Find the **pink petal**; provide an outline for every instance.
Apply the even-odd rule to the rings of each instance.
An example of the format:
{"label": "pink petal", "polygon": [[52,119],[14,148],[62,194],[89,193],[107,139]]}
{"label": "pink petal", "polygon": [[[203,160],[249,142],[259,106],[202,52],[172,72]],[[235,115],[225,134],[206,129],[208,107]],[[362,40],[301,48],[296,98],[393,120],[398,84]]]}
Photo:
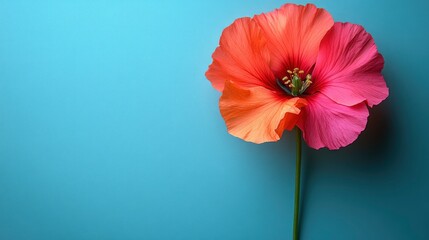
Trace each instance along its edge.
{"label": "pink petal", "polygon": [[312,92],[320,91],[336,102],[344,105],[351,106],[366,101],[369,106],[376,105],[388,97],[388,89],[381,73],[384,63],[382,55],[378,53],[376,46],[372,37],[366,32],[362,26],[348,23],[335,23],[331,30],[327,33],[321,43],[319,52],[313,73],[314,85],[310,87],[309,91]]}
{"label": "pink petal", "polygon": [[269,66],[269,57],[267,49],[265,48],[266,40],[259,26],[251,18],[241,18],[236,20],[224,30],[220,39],[219,46],[212,55],[213,61],[206,73],[206,77],[210,80],[215,89],[222,91],[226,81],[232,81],[236,84],[245,87],[263,86],[267,88],[273,89],[277,88],[274,75]]}
{"label": "pink petal", "polygon": [[283,77],[288,69],[292,70],[296,67],[308,72],[315,63],[320,43],[323,37],[332,26],[334,22],[331,16],[326,10],[317,7],[309,3],[305,6],[292,4],[285,4],[280,8],[268,13],[255,16],[255,19],[263,30],[267,38],[271,57],[271,66],[277,77]]}
{"label": "pink petal", "polygon": [[368,115],[368,110],[365,103],[361,103],[354,106],[344,106],[333,101],[322,93],[317,93],[307,98],[308,105],[302,109],[302,116],[298,123],[299,128],[303,131],[303,136],[308,145],[316,150],[325,147],[331,150],[346,146],[355,141],[360,133],[365,129]]}
{"label": "pink petal", "polygon": [[296,97],[289,99],[282,94],[267,89],[263,87],[255,87],[245,89],[229,81],[225,85],[224,90],[219,102],[220,111],[224,119],[230,134],[249,142],[257,143],[270,142],[279,140],[284,130],[289,130],[294,127],[299,117],[300,108],[307,104],[305,99]]}

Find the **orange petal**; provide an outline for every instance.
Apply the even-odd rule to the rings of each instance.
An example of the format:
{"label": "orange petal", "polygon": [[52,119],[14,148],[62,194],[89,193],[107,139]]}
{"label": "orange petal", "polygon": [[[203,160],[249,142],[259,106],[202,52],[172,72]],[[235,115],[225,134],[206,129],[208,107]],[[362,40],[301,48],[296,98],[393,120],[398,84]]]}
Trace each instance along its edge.
{"label": "orange petal", "polygon": [[213,61],[206,73],[206,77],[210,80],[215,89],[222,91],[226,81],[233,81],[243,87],[248,87],[263,86],[272,89],[276,89],[275,77],[269,66],[269,56],[268,51],[265,46],[266,40],[259,26],[251,18],[241,18],[236,20],[228,27],[224,30],[220,39],[219,46],[212,55]]}
{"label": "orange petal", "polygon": [[227,81],[219,102],[221,113],[226,123],[229,133],[246,141],[257,143],[270,142],[279,140],[284,130],[291,130],[295,125],[298,120],[300,109],[308,103],[305,99],[296,97],[289,99],[278,93],[262,87],[256,87],[245,89],[234,83]]}
{"label": "orange petal", "polygon": [[255,19],[263,30],[268,41],[268,46],[271,56],[271,66],[277,77],[283,77],[287,69],[299,68],[307,72],[311,69],[316,60],[320,42],[328,30],[333,26],[334,22],[331,16],[326,10],[317,7],[309,3],[305,6],[292,4],[285,4],[280,8],[268,13],[255,16]]}

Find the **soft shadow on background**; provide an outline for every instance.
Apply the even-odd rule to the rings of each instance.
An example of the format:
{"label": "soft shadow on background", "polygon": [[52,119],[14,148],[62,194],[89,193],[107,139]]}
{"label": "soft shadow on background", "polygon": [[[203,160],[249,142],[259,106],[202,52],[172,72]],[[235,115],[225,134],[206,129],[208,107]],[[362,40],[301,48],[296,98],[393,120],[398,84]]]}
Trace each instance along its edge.
{"label": "soft shadow on background", "polygon": [[[105,1],[18,1],[0,1],[0,239],[12,240],[27,239],[214,239],[290,239],[292,226],[295,155],[294,132],[286,133],[279,142],[257,145],[242,141],[227,134],[217,106],[219,95],[204,77],[222,30],[237,18],[271,10],[282,5],[283,1]],[[373,36],[385,60],[384,74],[390,91],[389,99],[372,109],[367,128],[353,144],[337,151],[304,149],[301,224],[301,239],[409,239],[424,240],[429,238],[427,225],[429,213],[429,147],[426,138],[429,131],[427,61],[429,54],[428,3],[424,1],[345,1],[335,2],[318,0],[315,4],[328,10],[336,21],[347,21],[363,25]]]}

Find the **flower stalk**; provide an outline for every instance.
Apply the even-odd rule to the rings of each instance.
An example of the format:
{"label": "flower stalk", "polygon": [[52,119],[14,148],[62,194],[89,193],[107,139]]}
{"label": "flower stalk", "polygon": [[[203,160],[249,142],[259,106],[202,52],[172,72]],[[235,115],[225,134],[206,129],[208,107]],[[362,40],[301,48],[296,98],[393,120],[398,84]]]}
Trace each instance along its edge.
{"label": "flower stalk", "polygon": [[300,195],[301,165],[301,157],[302,143],[301,145],[302,139],[302,132],[297,126],[296,131],[296,166],[295,181],[295,185],[294,206],[294,211],[293,232],[293,240],[298,240],[299,238],[299,211]]}

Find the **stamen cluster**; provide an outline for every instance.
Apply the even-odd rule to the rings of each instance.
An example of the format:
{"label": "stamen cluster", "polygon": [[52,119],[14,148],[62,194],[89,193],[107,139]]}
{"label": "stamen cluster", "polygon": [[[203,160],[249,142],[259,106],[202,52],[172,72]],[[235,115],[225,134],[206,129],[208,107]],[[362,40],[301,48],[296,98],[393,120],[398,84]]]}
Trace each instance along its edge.
{"label": "stamen cluster", "polygon": [[298,96],[304,93],[306,89],[310,86],[312,82],[311,79],[311,74],[307,74],[304,81],[301,77],[304,75],[304,71],[299,69],[300,68],[294,68],[292,72],[292,70],[287,70],[287,72],[289,76],[284,76],[281,80],[277,79],[277,84],[287,93],[293,96]]}

